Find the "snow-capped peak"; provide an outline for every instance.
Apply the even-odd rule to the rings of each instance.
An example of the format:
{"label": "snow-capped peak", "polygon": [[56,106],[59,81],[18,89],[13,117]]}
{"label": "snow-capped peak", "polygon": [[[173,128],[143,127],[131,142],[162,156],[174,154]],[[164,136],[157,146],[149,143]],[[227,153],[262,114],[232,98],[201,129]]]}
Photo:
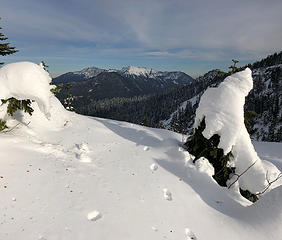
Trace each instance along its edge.
{"label": "snow-capped peak", "polygon": [[98,68],[93,66],[94,67],[91,67],[85,68],[80,71],[76,71],[72,73],[79,75],[84,75],[86,79],[94,77],[103,72],[106,71],[106,70]]}
{"label": "snow-capped peak", "polygon": [[128,66],[123,68],[120,71],[120,73],[127,75],[129,75],[144,76],[149,77],[154,77],[160,72],[151,68],[140,67],[132,66]]}

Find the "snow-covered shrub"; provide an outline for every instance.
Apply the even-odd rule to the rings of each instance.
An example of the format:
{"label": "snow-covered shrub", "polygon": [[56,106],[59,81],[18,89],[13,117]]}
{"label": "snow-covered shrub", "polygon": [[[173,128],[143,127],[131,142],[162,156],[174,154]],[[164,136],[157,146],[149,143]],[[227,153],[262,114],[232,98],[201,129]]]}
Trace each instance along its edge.
{"label": "snow-covered shrub", "polygon": [[50,101],[50,97],[52,94],[50,90],[52,85],[50,85],[51,79],[48,73],[43,69],[42,65],[38,65],[30,62],[20,62],[18,63],[14,63],[8,64],[0,68],[0,97],[1,101],[0,112],[1,126],[2,130],[7,127],[6,122],[9,117],[13,116],[17,110],[23,110],[31,115],[34,109],[31,107],[32,101],[35,101],[38,105],[40,109],[45,115],[47,118],[49,115]]}
{"label": "snow-covered shrub", "polygon": [[188,140],[186,144],[190,153],[195,155],[195,161],[201,157],[207,158],[215,168],[214,178],[221,186],[229,186],[237,182],[242,194],[247,193],[253,197],[259,192],[267,187],[267,183],[266,176],[268,171],[264,166],[261,160],[258,156],[252,144],[251,140],[244,123],[244,108],[245,98],[253,86],[251,70],[248,68],[243,71],[234,74],[228,77],[216,88],[208,88],[202,97],[197,110],[194,126],[194,134]]}
{"label": "snow-covered shrub", "polygon": [[194,134],[187,139],[186,145],[189,152],[195,156],[195,159],[192,161],[195,163],[201,158],[203,157],[209,160],[209,162],[213,165],[215,173],[213,177],[218,183],[219,185],[227,187],[226,183],[229,179],[230,174],[235,172],[235,168],[231,164],[233,156],[231,152],[230,152],[225,155],[223,149],[218,147],[219,142],[221,137],[217,134],[215,134],[210,138],[208,139],[203,136],[203,132],[206,127],[205,119],[204,117],[199,126],[195,129]]}

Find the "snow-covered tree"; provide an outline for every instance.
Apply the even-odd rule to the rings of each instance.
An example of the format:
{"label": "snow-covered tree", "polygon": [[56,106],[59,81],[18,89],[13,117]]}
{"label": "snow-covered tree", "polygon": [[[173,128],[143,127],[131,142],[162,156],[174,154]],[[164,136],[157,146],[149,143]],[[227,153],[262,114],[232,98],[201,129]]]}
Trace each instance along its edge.
{"label": "snow-covered tree", "polygon": [[[1,99],[1,105],[6,104],[7,104],[7,114],[11,116],[13,116],[16,111],[19,110],[23,110],[23,111],[28,113],[31,115],[33,111],[31,107],[31,100],[29,99],[25,99],[19,100],[13,97],[11,97],[7,99]],[[15,47],[10,46],[10,43],[6,42],[5,42],[8,38],[2,33],[0,31],[0,41],[4,43],[0,43],[0,55],[3,56],[10,55],[15,53],[19,51],[15,49]],[[6,121],[2,119],[0,119],[0,131],[5,130],[3,129],[7,128]],[[4,62],[0,62],[0,66],[4,64]],[[2,29],[0,26],[0,30]]]}
{"label": "snow-covered tree", "polygon": [[195,162],[201,157],[207,158],[211,163],[215,170],[214,179],[222,186],[233,187],[237,186],[240,190],[241,194],[253,201],[257,199],[256,195],[268,186],[268,182],[267,175],[270,174],[271,169],[266,169],[261,160],[258,156],[252,144],[251,140],[244,123],[244,108],[245,98],[253,86],[251,70],[248,68],[243,71],[234,74],[228,77],[216,88],[208,88],[201,98],[197,111],[194,126],[194,133],[187,141],[186,145],[189,152],[195,155]]}
{"label": "snow-covered tree", "polygon": [[[38,65],[30,62],[20,62],[16,63],[7,64],[0,68],[0,97],[1,101],[0,110],[0,115],[2,130],[6,128],[6,121],[11,119],[11,118],[17,110],[22,110],[30,114],[30,116],[33,111],[33,102],[36,102],[39,108],[45,115],[48,118],[50,114],[49,112],[50,106],[50,97],[53,95],[50,90],[53,86],[50,85],[51,81],[51,78],[48,73],[43,69],[42,65]],[[28,104],[24,105],[26,101]]]}

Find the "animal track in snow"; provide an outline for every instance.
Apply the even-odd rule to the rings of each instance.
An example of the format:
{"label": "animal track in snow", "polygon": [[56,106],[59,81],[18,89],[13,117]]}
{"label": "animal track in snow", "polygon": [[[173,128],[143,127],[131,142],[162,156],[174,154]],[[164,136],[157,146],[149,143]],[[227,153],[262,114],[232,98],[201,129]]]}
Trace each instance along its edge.
{"label": "animal track in snow", "polygon": [[75,144],[75,148],[74,150],[76,158],[80,160],[80,162],[88,163],[93,161],[91,159],[88,155],[88,154],[90,151],[87,144],[86,143],[83,143],[79,144]]}
{"label": "animal track in snow", "polygon": [[197,240],[197,238],[193,232],[188,228],[185,228],[185,235],[187,236],[187,240]]}
{"label": "animal track in snow", "polygon": [[76,144],[76,146],[81,152],[88,153],[90,152],[89,148],[87,144],[88,143],[82,143],[80,144]]}
{"label": "animal track in snow", "polygon": [[168,189],[164,188],[163,190],[164,196],[165,199],[169,201],[172,201],[172,195],[170,191]]}

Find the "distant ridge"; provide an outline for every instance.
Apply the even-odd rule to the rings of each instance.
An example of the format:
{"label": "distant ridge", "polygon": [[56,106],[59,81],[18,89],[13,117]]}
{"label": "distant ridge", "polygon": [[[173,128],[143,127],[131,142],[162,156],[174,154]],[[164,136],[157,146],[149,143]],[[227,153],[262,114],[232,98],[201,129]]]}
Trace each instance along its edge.
{"label": "distant ridge", "polygon": [[[72,87],[71,91],[72,95],[80,101],[88,103],[94,100],[118,97],[131,97],[157,93],[161,92],[165,90],[181,86],[184,86],[195,80],[192,77],[183,72],[177,71],[171,72],[155,70],[151,68],[129,66],[118,70],[113,69],[107,70],[94,67],[85,68],[80,71],[70,72],[53,79],[54,84],[64,83],[62,84],[71,83]],[[66,90],[63,86],[62,92],[58,96],[61,101],[67,96]]]}
{"label": "distant ridge", "polygon": [[139,78],[160,79],[169,80],[171,79],[174,84],[185,84],[194,79],[185,73],[180,71],[170,71],[172,72],[164,71],[160,71],[150,68],[131,66],[124,67],[120,70],[112,69],[107,70],[98,68],[93,66],[91,67],[85,68],[79,71],[65,73],[53,79],[53,83],[57,83],[78,82],[85,81],[95,77],[102,73],[110,73],[115,72],[119,74],[124,77],[135,78]]}

